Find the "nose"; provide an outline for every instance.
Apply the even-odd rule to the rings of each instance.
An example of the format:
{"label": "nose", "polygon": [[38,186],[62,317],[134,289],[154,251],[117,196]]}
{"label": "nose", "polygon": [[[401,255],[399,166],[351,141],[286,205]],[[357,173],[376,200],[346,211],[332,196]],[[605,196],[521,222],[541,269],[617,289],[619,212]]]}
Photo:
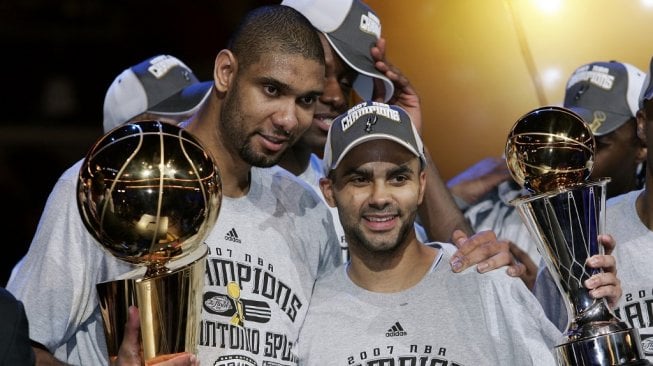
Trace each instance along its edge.
{"label": "nose", "polygon": [[391,203],[392,199],[391,191],[384,181],[383,182],[375,181],[370,188],[371,190],[369,200],[369,204],[370,206],[378,209],[382,209]]}
{"label": "nose", "polygon": [[333,109],[339,112],[342,112],[346,109],[348,100],[348,95],[346,95],[336,77],[332,77],[325,78],[325,86],[323,94],[320,96],[319,101],[324,104],[329,106]]}
{"label": "nose", "polygon": [[297,107],[294,100],[290,99],[292,100],[282,102],[279,107],[277,111],[273,114],[272,122],[274,126],[277,131],[281,131],[285,136],[291,135],[293,131],[297,130],[299,122],[297,111]]}

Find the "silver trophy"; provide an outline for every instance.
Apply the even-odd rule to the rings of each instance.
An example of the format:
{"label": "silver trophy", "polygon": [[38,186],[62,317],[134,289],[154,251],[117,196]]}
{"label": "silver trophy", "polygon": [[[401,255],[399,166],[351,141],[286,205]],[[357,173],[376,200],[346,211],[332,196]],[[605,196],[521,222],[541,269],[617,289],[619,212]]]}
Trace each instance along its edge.
{"label": "silver trophy", "polygon": [[218,218],[222,197],[222,187],[218,168],[208,154],[191,134],[177,126],[156,121],[140,121],[120,126],[99,139],[89,151],[80,170],[78,184],[78,205],[84,225],[104,249],[117,258],[141,267],[117,279],[96,284],[110,360],[116,359],[123,336],[129,306],[136,305],[140,313],[142,355],[146,364],[154,363],[168,355],[183,352],[197,353],[206,257],[208,248],[203,241]]}
{"label": "silver trophy", "polygon": [[597,366],[620,365],[651,365],[643,356],[638,331],[630,327],[615,316],[604,299],[593,299],[583,282],[598,271],[585,266],[587,259],[593,255],[603,253],[603,248],[597,237],[604,232],[606,189],[609,178],[589,181],[594,156],[595,144],[592,132],[579,116],[567,109],[550,106],[536,109],[521,117],[511,129],[505,151],[508,166],[514,180],[533,194],[512,200],[534,240],[559,290],[563,296],[569,319],[563,338],[553,351],[559,365],[586,365]]}

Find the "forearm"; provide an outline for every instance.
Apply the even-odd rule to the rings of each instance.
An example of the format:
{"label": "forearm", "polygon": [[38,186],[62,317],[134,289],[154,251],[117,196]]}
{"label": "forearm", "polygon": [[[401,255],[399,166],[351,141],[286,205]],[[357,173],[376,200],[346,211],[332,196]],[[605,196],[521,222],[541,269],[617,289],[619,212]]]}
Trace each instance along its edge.
{"label": "forearm", "polygon": [[420,205],[418,213],[422,224],[430,240],[447,242],[451,240],[451,235],[455,229],[459,229],[470,235],[474,233],[471,227],[456,204],[448,189],[442,179],[427,149],[425,147],[425,154],[427,159],[426,176],[426,185],[424,199],[423,203]]}
{"label": "forearm", "polygon": [[50,352],[45,349],[38,346],[33,345],[32,348],[33,348],[36,360],[36,366],[66,366],[67,364],[63,362],[56,359]]}

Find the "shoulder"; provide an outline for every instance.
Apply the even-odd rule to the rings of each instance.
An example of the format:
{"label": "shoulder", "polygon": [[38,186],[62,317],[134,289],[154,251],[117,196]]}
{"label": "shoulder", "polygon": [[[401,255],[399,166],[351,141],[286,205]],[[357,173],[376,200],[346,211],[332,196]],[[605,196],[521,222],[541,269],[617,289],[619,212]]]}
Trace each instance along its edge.
{"label": "shoulder", "polygon": [[636,190],[619,195],[611,198],[606,201],[606,207],[612,210],[618,209],[622,209],[633,206],[638,197],[644,190]]}
{"label": "shoulder", "polygon": [[268,168],[252,168],[253,181],[258,176],[264,189],[269,189],[274,197],[278,199],[281,204],[287,206],[286,208],[293,211],[297,208],[303,209],[314,208],[325,211],[329,211],[323,201],[311,187],[304,181],[281,167],[275,166]]}
{"label": "shoulder", "polygon": [[60,180],[71,181],[76,183],[78,179],[79,173],[80,170],[84,161],[84,159],[80,159],[75,163],[63,172],[59,179]]}
{"label": "shoulder", "polygon": [[346,264],[342,264],[330,269],[321,275],[320,275],[316,282],[314,290],[313,298],[317,300],[320,299],[333,299],[336,295],[342,294],[343,287],[347,284],[348,278],[346,272]]}

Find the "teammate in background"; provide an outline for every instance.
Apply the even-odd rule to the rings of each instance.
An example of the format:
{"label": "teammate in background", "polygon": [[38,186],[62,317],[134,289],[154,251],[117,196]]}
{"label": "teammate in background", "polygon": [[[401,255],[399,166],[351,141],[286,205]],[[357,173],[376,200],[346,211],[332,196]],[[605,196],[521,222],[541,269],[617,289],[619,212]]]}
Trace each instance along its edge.
{"label": "teammate in background", "polygon": [[501,270],[480,274],[472,269],[455,275],[444,264],[456,250],[451,244],[433,242],[427,245],[418,240],[412,227],[428,181],[424,169],[426,162],[421,139],[408,114],[402,108],[371,102],[358,104],[336,119],[330,129],[324,155],[327,176],[319,182],[328,203],[337,207],[350,248],[351,261],[319,279],[298,342],[299,361],[301,365],[364,364],[372,359],[379,364],[399,364],[530,365],[551,365],[555,363],[550,350],[561,335],[547,319],[535,298],[519,279],[507,277]]}
{"label": "teammate in background", "polygon": [[[190,120],[182,126],[196,136],[220,168],[224,196],[219,217],[206,242],[209,246],[198,358],[204,365],[225,364],[236,362],[294,364],[296,358],[289,352],[296,339],[307,309],[315,279],[322,273],[340,263],[340,255],[331,217],[321,198],[301,181],[281,168],[272,169],[283,153],[310,125],[317,98],[322,93],[325,73],[323,48],[314,28],[301,14],[288,7],[278,5],[258,8],[248,13],[232,36],[228,48],[217,53],[210,93]],[[102,365],[108,364],[95,284],[114,279],[134,268],[104,252],[83,226],[77,207],[76,186],[81,160],[62,175],[51,194],[28,253],[7,286],[23,302],[30,321],[30,337],[39,344],[37,356],[53,364]],[[244,317],[242,326],[230,324],[233,312],[227,289],[239,285]]]}
{"label": "teammate in background", "polygon": [[[640,94],[635,126],[631,126],[630,117],[625,124],[629,127],[622,133],[630,137],[630,142],[639,147],[640,140],[644,141],[644,148],[646,159],[646,166],[644,187],[609,199],[606,204],[606,225],[605,230],[613,236],[617,244],[612,254],[615,258],[621,284],[623,295],[616,304],[615,314],[622,320],[639,331],[643,350],[648,361],[653,362],[653,311],[651,307],[653,303],[653,267],[650,262],[653,257],[653,195],[649,192],[653,191],[653,153],[646,148],[653,143],[653,81],[650,76],[653,72],[653,59],[652,57],[649,73]],[[536,292],[547,314],[560,328],[567,324],[567,314],[561,296],[551,296],[552,293],[557,295],[552,279],[548,276],[538,276],[537,288],[542,288],[541,293]],[[633,99],[628,98],[629,107]],[[629,164],[625,161],[621,161],[625,165]],[[588,72],[594,71],[591,67]],[[636,134],[636,138],[630,134]]]}

